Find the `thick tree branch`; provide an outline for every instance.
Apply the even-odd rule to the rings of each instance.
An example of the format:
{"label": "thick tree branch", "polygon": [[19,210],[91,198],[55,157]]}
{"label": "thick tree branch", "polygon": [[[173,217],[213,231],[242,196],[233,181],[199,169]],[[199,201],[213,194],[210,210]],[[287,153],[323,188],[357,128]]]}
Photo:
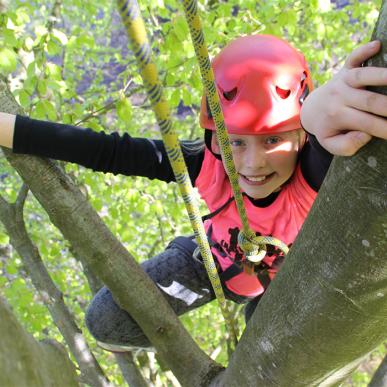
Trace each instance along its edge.
{"label": "thick tree branch", "polygon": [[[353,157],[335,157],[319,195],[284,265],[260,302],[243,335],[231,361],[220,383],[229,386],[245,386],[258,385],[273,386],[336,385],[358,366],[364,357],[387,338],[387,269],[386,250],[387,215],[386,185],[387,167],[387,141],[374,139]],[[386,58],[387,47],[385,43],[387,16],[387,1],[384,0],[375,37],[384,41],[381,57]],[[372,63],[386,66],[386,61],[373,59]],[[382,37],[377,33],[382,25]]]}
{"label": "thick tree branch", "polygon": [[[49,161],[31,157],[16,155],[4,149],[6,157],[22,177],[48,214],[51,220],[61,231],[64,236],[72,245],[78,256],[85,260],[103,282],[109,287],[118,303],[133,316],[156,347],[161,358],[171,369],[183,385],[200,385],[203,381],[211,379],[221,368],[196,345],[159,291],[117,239],[112,234],[79,190],[62,171]],[[0,104],[1,110],[14,113],[18,110],[18,106],[10,94],[4,83],[0,83]]]}
{"label": "thick tree branch", "polygon": [[82,373],[82,379],[91,385],[104,387],[109,386],[109,383],[93,354],[91,352],[83,336],[81,331],[76,324],[73,316],[64,303],[63,296],[50,277],[42,261],[37,248],[33,244],[27,233],[23,217],[23,206],[28,190],[24,184],[15,204],[7,204],[2,197],[0,201],[0,220],[3,224],[10,238],[10,242],[22,259],[26,270],[28,272],[33,284],[41,296],[45,304],[49,310],[55,324],[59,329],[76,360]]}
{"label": "thick tree branch", "polygon": [[58,343],[50,341],[39,343],[23,329],[3,299],[0,298],[0,330],[1,334],[0,357],[0,386],[64,386],[73,387],[78,386],[77,377],[74,366],[63,347]]}

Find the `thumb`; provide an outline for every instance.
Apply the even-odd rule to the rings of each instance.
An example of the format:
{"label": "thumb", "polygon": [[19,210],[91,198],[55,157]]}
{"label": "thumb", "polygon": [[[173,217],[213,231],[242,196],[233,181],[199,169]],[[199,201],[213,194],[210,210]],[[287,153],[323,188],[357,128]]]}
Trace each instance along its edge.
{"label": "thumb", "polygon": [[372,136],[364,132],[358,131],[350,131],[343,134],[339,134],[332,137],[325,138],[321,145],[332,154],[342,156],[351,156],[355,154],[359,149],[365,145],[371,140]]}

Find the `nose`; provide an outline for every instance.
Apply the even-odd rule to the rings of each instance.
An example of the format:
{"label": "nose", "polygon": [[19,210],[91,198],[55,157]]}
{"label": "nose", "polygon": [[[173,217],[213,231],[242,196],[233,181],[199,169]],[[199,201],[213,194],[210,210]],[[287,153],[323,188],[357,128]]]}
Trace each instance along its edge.
{"label": "nose", "polygon": [[265,167],[267,162],[267,155],[265,150],[261,147],[257,145],[253,145],[255,146],[247,147],[247,148],[245,152],[245,156],[244,161],[246,167],[254,171]]}

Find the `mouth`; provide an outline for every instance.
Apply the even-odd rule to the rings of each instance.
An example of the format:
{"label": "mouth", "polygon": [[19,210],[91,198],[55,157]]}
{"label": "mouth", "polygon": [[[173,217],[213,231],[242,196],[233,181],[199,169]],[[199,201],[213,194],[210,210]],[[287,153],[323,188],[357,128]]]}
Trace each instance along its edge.
{"label": "mouth", "polygon": [[274,177],[274,171],[273,173],[266,175],[249,176],[241,174],[240,175],[244,182],[245,182],[249,185],[259,186],[265,184]]}

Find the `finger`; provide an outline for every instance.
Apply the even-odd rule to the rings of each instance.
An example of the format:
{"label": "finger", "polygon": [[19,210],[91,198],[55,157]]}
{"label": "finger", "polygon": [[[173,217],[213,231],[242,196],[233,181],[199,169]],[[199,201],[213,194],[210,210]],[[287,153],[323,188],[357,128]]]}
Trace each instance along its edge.
{"label": "finger", "polygon": [[[387,121],[385,118],[376,116],[376,115],[358,110],[348,107],[343,107],[340,112],[337,116],[333,118],[331,123],[337,132],[332,134],[334,137],[337,133],[345,131],[354,131],[363,132],[368,134],[372,136],[378,137],[382,139],[387,140]],[[328,137],[332,137],[328,133]]]}
{"label": "finger", "polygon": [[344,80],[348,85],[352,87],[357,88],[368,86],[383,86],[387,85],[387,68],[371,67],[356,67],[358,68],[353,68],[346,71],[344,76]]}
{"label": "finger", "polygon": [[380,41],[372,41],[355,49],[348,57],[343,67],[350,69],[351,68],[360,67],[362,64],[364,62],[379,51],[381,45]]}
{"label": "finger", "polygon": [[377,115],[381,117],[387,117],[387,96],[377,93],[362,89],[349,90],[351,91],[346,93],[345,102],[348,107],[363,111],[363,112],[370,113]]}
{"label": "finger", "polygon": [[341,111],[341,115],[337,119],[337,127],[351,131],[355,131],[364,132],[372,136],[378,137],[383,139],[387,139],[387,121],[385,118],[374,115],[367,112],[362,111],[347,107]]}
{"label": "finger", "polygon": [[369,142],[373,138],[368,134],[363,132],[355,131],[351,131],[344,134],[340,134],[335,136],[326,138],[321,145],[326,149],[332,154],[342,156],[351,156],[355,154],[358,150]]}

